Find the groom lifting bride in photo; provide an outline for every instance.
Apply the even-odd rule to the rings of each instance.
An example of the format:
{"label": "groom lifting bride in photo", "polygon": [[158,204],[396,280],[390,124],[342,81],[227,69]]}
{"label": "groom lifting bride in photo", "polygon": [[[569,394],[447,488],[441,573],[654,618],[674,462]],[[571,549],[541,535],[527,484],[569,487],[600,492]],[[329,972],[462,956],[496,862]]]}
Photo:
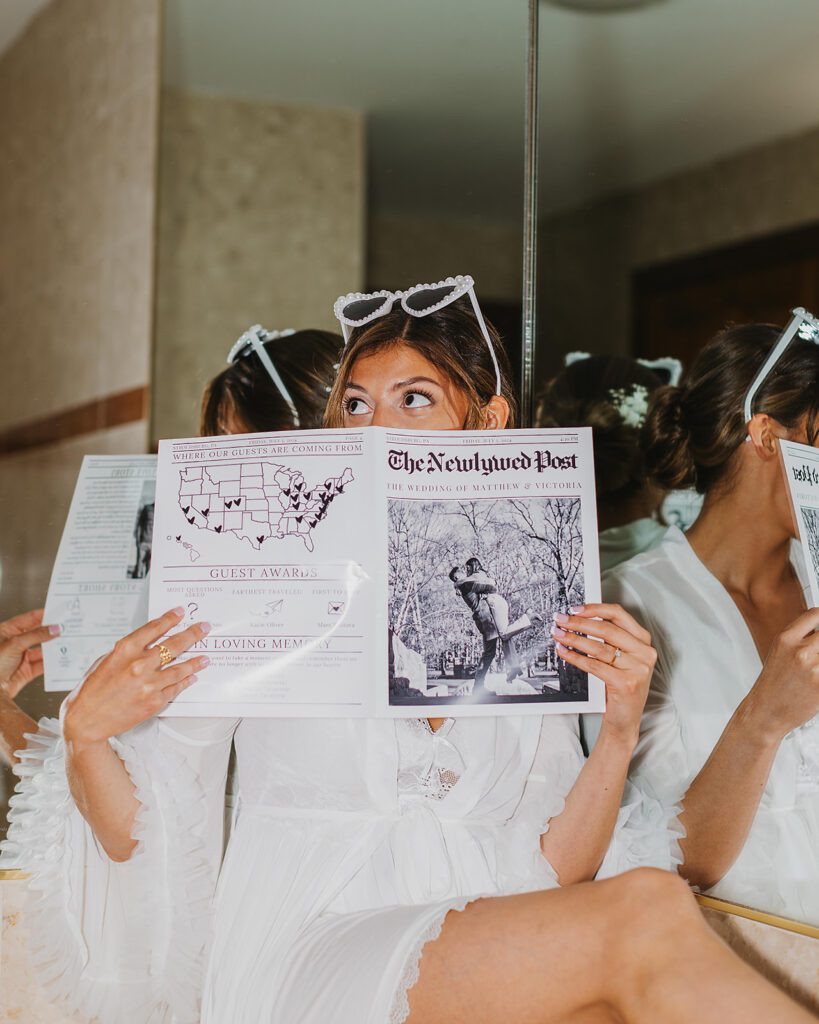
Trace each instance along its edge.
{"label": "groom lifting bride in photo", "polygon": [[448,574],[455,587],[456,594],[463,600],[471,612],[473,620],[483,640],[483,653],[475,674],[473,693],[478,697],[487,696],[486,677],[497,655],[497,648],[500,641],[502,651],[507,685],[524,673],[513,637],[533,626],[528,616],[523,615],[513,622],[509,623],[509,604],[505,597],[499,593],[496,581],[488,575],[476,557],[468,559],[464,568],[455,565]]}

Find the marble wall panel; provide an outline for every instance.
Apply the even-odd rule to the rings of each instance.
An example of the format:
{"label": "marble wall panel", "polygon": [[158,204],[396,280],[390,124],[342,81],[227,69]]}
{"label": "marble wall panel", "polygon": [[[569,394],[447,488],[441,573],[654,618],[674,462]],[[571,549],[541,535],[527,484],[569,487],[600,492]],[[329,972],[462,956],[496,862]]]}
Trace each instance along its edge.
{"label": "marble wall panel", "polygon": [[159,76],[160,0],[53,0],[0,59],[0,94],[12,100],[0,105],[0,350],[7,371],[0,380],[0,429],[149,382],[154,253]]}
{"label": "marble wall panel", "polygon": [[201,393],[208,379],[223,367],[229,347],[246,328],[258,322],[269,328],[337,328],[331,307],[338,294],[362,288],[364,275],[365,165],[363,116],[356,111],[289,107],[276,104],[197,95],[166,89],[163,93],[160,171],[159,252],[155,354],[153,428],[155,438],[196,434]]}

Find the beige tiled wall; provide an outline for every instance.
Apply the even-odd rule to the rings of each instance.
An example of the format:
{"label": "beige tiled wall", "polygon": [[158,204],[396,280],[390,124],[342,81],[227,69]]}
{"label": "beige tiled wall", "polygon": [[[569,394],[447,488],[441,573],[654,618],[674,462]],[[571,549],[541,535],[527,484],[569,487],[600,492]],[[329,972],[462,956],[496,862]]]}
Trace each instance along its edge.
{"label": "beige tiled wall", "polygon": [[[0,430],[17,427],[149,383],[153,286],[159,79],[160,0],[52,0],[0,60],[0,303]],[[0,457],[0,619],[43,603],[54,556],[83,453],[146,451],[148,422],[143,421]],[[57,698],[46,698],[38,682],[20,700],[33,717],[56,710]],[[9,777],[0,779],[0,836],[4,833],[3,810]]]}
{"label": "beige tiled wall", "polygon": [[359,112],[288,107],[273,104],[194,95],[166,89],[163,93],[160,161],[159,254],[153,422],[154,437],[186,436],[196,432],[201,393],[207,380],[221,369],[230,346],[244,329],[258,322],[270,328],[336,328],[331,305],[339,294],[362,287],[364,267],[365,154],[363,117]]}
{"label": "beige tiled wall", "polygon": [[539,242],[541,290],[538,314],[540,322],[538,364],[554,366],[555,354],[586,347],[598,351],[628,351],[631,328],[631,274],[634,269],[819,220],[819,129],[803,135],[760,147],[638,190],[546,219],[540,225]]}
{"label": "beige tiled wall", "polygon": [[52,0],[0,61],[0,248],[0,333],[4,370],[0,380],[0,428],[149,382],[158,94],[159,0]]}

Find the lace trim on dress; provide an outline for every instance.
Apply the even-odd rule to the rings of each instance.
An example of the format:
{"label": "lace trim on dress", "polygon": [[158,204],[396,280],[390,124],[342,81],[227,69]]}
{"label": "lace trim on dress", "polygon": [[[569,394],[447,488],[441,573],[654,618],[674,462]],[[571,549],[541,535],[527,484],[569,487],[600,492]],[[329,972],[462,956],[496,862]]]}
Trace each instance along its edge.
{"label": "lace trim on dress", "polygon": [[409,993],[419,979],[421,958],[426,944],[440,936],[445,920],[450,911],[461,911],[477,897],[469,897],[456,900],[443,907],[417,938],[407,958],[394,995],[393,1001],[386,1024],[405,1024],[409,1016]]}

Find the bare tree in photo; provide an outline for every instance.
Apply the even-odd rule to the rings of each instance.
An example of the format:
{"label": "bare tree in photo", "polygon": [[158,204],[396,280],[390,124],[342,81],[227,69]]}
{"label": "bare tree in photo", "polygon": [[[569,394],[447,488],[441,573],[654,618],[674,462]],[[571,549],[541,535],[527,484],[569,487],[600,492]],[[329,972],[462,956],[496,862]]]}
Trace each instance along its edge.
{"label": "bare tree in photo", "polygon": [[[549,499],[538,504],[521,500],[511,500],[510,503],[518,518],[520,531],[537,543],[544,577],[552,581],[555,591],[555,611],[567,612],[570,607],[583,601],[582,576],[583,559],[582,554],[581,505],[579,498],[567,499]],[[558,671],[562,689],[576,693],[583,686],[584,674],[574,667],[559,660]]]}
{"label": "bare tree in photo", "polygon": [[815,573],[819,579],[819,510],[803,506],[801,508],[802,518],[806,529],[808,545]]}

